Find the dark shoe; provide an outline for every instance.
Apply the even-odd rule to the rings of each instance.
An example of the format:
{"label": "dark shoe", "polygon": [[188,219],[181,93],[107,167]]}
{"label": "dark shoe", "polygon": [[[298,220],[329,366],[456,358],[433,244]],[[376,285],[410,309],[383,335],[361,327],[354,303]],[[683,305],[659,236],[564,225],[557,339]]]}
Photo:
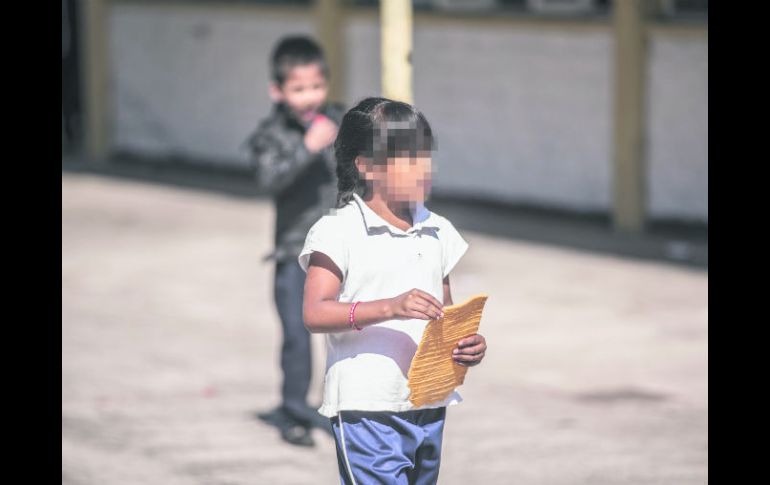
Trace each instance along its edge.
{"label": "dark shoe", "polygon": [[282,439],[292,445],[312,447],[315,443],[310,432],[310,426],[303,421],[290,416],[281,405],[269,411],[256,413],[256,417],[267,424],[277,428],[280,432]]}
{"label": "dark shoe", "polygon": [[262,421],[268,424],[276,426],[283,422],[287,420],[287,417],[280,406],[279,406],[271,410],[256,413],[256,417]]}
{"label": "dark shoe", "polygon": [[315,443],[310,433],[310,429],[306,428],[306,427],[296,423],[290,424],[281,427],[281,436],[283,440],[293,445],[311,447],[315,445]]}
{"label": "dark shoe", "polygon": [[326,417],[320,414],[315,408],[306,405],[296,410],[296,406],[292,408],[285,408],[281,411],[295,421],[309,428],[316,428],[324,431],[330,436],[334,436],[329,418]]}
{"label": "dark shoe", "polygon": [[314,413],[311,420],[312,427],[316,428],[325,432],[330,436],[333,437],[334,435],[330,419],[314,410]]}

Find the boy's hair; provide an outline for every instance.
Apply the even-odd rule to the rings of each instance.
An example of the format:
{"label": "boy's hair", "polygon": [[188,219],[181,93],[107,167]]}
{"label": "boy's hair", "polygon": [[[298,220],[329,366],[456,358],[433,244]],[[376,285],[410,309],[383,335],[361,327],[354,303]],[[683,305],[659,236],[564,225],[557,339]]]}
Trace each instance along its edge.
{"label": "boy's hair", "polygon": [[271,75],[273,80],[281,87],[284,83],[291,69],[297,66],[301,66],[311,64],[317,64],[320,66],[324,76],[328,81],[329,77],[329,71],[322,50],[318,44],[310,38],[305,36],[291,36],[281,39],[274,49],[271,58]]}
{"label": "boy's hair", "polygon": [[337,208],[342,208],[352,199],[354,192],[363,197],[367,183],[360,177],[358,169],[355,164],[356,157],[360,155],[370,158],[377,164],[387,164],[387,159],[408,153],[411,157],[421,153],[436,150],[436,143],[430,125],[422,113],[409,104],[380,97],[369,97],[362,100],[345,114],[342,120],[334,146],[337,163],[336,171],[338,180]]}

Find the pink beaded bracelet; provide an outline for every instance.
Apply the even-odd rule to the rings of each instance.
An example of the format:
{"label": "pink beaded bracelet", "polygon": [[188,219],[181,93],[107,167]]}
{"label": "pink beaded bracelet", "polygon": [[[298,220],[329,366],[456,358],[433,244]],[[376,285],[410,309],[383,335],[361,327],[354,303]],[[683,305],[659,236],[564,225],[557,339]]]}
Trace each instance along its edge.
{"label": "pink beaded bracelet", "polygon": [[358,331],[360,331],[363,329],[356,325],[354,318],[354,311],[359,302],[355,302],[351,307],[349,314],[349,325],[350,323],[352,329],[354,329]]}

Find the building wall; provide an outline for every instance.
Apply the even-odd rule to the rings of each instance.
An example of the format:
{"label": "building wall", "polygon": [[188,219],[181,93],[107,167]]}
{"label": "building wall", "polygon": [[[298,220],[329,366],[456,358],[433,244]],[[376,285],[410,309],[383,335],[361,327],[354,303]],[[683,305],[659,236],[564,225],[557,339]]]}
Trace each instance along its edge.
{"label": "building wall", "polygon": [[113,105],[113,145],[115,149],[150,156],[178,156],[226,164],[244,164],[244,156],[238,149],[261,117],[269,111],[271,105],[267,94],[268,60],[274,41],[287,32],[313,33],[314,23],[303,10],[259,9],[243,5],[202,6],[160,5],[126,2],[113,5],[110,17],[111,78]]}
{"label": "building wall", "polygon": [[427,26],[416,34],[415,99],[435,121],[439,137],[439,179],[447,191],[476,194],[511,202],[524,202],[582,210],[603,210],[610,206],[610,127],[611,101],[609,52],[610,40],[607,32],[594,30],[566,31],[523,28],[514,30],[504,24],[487,27],[480,24],[461,30],[449,29],[442,25]]}
{"label": "building wall", "polygon": [[[608,24],[552,23],[548,26],[505,19],[465,20],[420,14],[415,17],[414,54],[415,104],[425,112],[437,135],[435,192],[445,194],[473,195],[513,203],[519,202],[584,211],[607,211],[611,204],[612,102],[612,30]],[[110,14],[114,145],[115,149],[153,156],[174,155],[231,165],[245,165],[245,153],[238,147],[270,105],[266,92],[268,57],[275,40],[288,33],[314,33],[313,19],[309,10],[245,5],[154,5],[121,1],[113,6]],[[707,35],[699,34],[680,35],[653,29],[650,44],[647,158],[649,163],[648,208],[653,217],[707,220]],[[347,69],[344,73],[348,104],[380,92],[379,27],[376,14],[356,12],[347,17],[344,33]]]}
{"label": "building wall", "polygon": [[647,158],[649,175],[648,200],[648,214],[653,217],[663,217],[675,215],[681,218],[708,221],[708,41],[706,35],[672,35],[662,32],[653,36],[649,45],[650,64],[648,75]]}

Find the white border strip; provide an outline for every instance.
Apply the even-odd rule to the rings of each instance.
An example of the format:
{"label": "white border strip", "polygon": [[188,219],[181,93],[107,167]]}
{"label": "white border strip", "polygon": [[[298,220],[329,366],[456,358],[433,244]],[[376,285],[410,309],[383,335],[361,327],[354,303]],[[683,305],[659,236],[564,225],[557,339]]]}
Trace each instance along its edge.
{"label": "white border strip", "polygon": [[351,480],[353,485],[357,485],[351,469],[348,459],[346,448],[344,433],[344,423],[342,417],[341,412],[338,411],[338,417],[339,421],[340,433],[341,446],[348,474]]}

